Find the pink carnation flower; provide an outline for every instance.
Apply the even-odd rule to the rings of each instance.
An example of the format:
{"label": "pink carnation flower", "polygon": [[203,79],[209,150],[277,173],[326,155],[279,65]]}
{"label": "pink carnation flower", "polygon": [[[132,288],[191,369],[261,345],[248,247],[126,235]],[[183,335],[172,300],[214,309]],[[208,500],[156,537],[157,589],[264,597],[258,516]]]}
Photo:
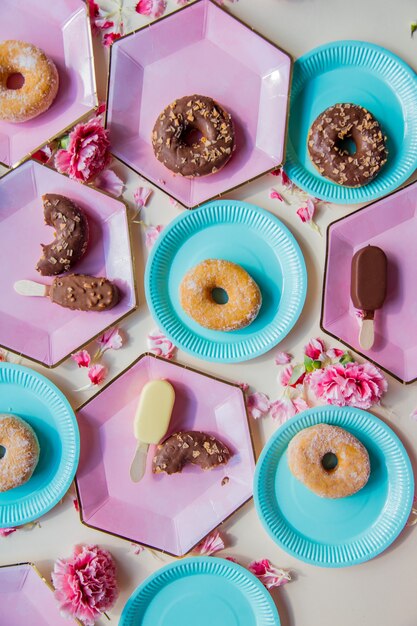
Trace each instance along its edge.
{"label": "pink carnation flower", "polygon": [[88,376],[90,380],[92,385],[100,385],[105,379],[107,375],[108,371],[106,367],[100,364],[95,364],[89,368],[88,372]]}
{"label": "pink carnation flower", "polygon": [[71,357],[77,364],[79,368],[84,367],[90,367],[91,357],[87,350],[81,350],[71,355]]}
{"label": "pink carnation flower", "polygon": [[224,550],[225,546],[223,539],[218,531],[212,531],[203,541],[199,543],[195,550],[196,553],[202,555],[210,556],[219,551]]}
{"label": "pink carnation flower", "polygon": [[152,248],[164,226],[162,225],[158,225],[156,226],[151,226],[147,227],[145,234],[145,244],[148,249]]}
{"label": "pink carnation flower", "polygon": [[61,173],[67,174],[71,178],[83,182],[89,182],[101,172],[109,165],[111,157],[109,147],[108,131],[104,129],[101,122],[101,118],[96,117],[86,123],[81,123],[77,125],[69,135],[69,141],[67,149],[62,149],[57,152],[55,156],[55,167]]}
{"label": "pink carnation flower", "polygon": [[367,409],[380,402],[381,397],[387,389],[387,382],[378,368],[369,363],[359,364],[355,362],[350,362],[345,365],[337,364],[313,371],[310,375],[309,380],[311,388],[317,397],[329,404],[340,406],[353,406],[358,408]]}
{"label": "pink carnation flower", "polygon": [[114,604],[118,596],[115,562],[109,552],[93,545],[75,546],[73,555],[67,559],[57,559],[52,574],[52,581],[55,588],[55,596],[60,605],[61,612],[67,616],[81,620],[87,626],[92,626],[105,610],[109,610]]}
{"label": "pink carnation flower", "polygon": [[287,570],[274,568],[268,559],[264,559],[260,561],[254,561],[249,564],[248,568],[263,584],[268,589],[281,586],[292,580],[290,574]]}
{"label": "pink carnation flower", "polygon": [[158,356],[163,357],[169,360],[173,358],[176,354],[177,348],[160,330],[155,329],[149,333],[147,337],[147,343],[149,351]]}
{"label": "pink carnation flower", "polygon": [[269,413],[270,407],[270,401],[267,395],[263,393],[259,392],[254,392],[247,397],[246,401],[248,413],[252,418],[257,419],[265,416]]}

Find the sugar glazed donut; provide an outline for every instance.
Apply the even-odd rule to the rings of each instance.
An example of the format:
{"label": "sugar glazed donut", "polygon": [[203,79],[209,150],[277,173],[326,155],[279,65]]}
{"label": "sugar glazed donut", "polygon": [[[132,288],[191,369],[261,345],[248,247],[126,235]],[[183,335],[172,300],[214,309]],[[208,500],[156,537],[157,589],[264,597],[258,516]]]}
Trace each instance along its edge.
{"label": "sugar glazed donut", "polygon": [[[288,459],[289,467],[294,476],[319,496],[327,498],[342,498],[354,494],[365,486],[370,476],[370,462],[368,452],[361,442],[350,433],[340,427],[324,424],[319,424],[300,431],[292,440],[288,447]],[[336,456],[337,464],[333,469],[326,469],[328,455]]]}
{"label": "sugar glazed donut", "polygon": [[[181,305],[185,312],[203,327],[214,330],[231,331],[242,328],[250,324],[258,315],[262,301],[261,293],[256,283],[242,267],[228,261],[216,259],[209,259],[202,262],[190,270],[182,280],[179,291]],[[214,289],[221,289],[225,291],[229,300],[224,304],[218,304],[213,297]]]}
{"label": "sugar glazed donut", "polygon": [[27,482],[31,477],[35,469],[38,462],[40,449],[37,437],[31,426],[19,417],[8,414],[0,414],[0,492],[4,492],[17,487]]}
{"label": "sugar glazed donut", "polygon": [[[309,130],[308,139],[308,152],[313,164],[323,176],[341,185],[349,187],[358,187],[366,185],[376,177],[387,160],[386,138],[383,134],[379,123],[366,108],[347,103],[331,106],[318,116]],[[350,154],[343,143],[349,138],[355,143],[356,151]]]}
{"label": "sugar glazed donut", "polygon": [[[173,102],[159,115],[152,132],[152,145],[156,157],[170,170],[185,177],[192,177],[205,176],[216,173],[229,161],[235,148],[234,128],[230,114],[214,100],[208,97],[199,95],[194,95],[181,98]],[[193,131],[197,134],[201,134],[201,138],[191,136]]]}
{"label": "sugar glazed donut", "polygon": [[[59,76],[55,65],[52,60],[48,58],[42,50],[31,44],[14,40],[10,40],[0,43],[0,120],[8,122],[24,122],[33,118],[46,111],[51,105],[57,94],[59,83]],[[8,78],[14,74],[21,74],[25,80],[21,88],[17,89],[8,88]]]}

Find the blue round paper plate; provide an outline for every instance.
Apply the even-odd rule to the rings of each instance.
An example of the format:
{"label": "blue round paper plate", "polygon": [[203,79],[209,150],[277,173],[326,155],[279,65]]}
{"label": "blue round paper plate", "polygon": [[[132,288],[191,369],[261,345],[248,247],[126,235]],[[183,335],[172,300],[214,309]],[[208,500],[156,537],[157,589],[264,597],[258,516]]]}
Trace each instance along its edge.
{"label": "blue round paper plate", "polygon": [[213,557],[191,557],[169,564],[150,576],[135,591],[129,599],[123,610],[119,626],[196,626],[256,626],[280,626],[280,620],[274,603],[270,594],[265,588],[250,572],[239,565],[226,560]]}
{"label": "blue round paper plate", "polygon": [[[151,313],[161,329],[173,343],[190,354],[209,361],[226,362],[238,362],[248,360],[266,352],[284,338],[298,319],[305,301],[307,278],[305,263],[300,249],[294,237],[278,218],[263,209],[247,203],[230,200],[223,200],[209,203],[191,212],[184,212],[171,222],[162,232],[150,254],[145,273],[145,294]],[[179,301],[179,286],[187,271],[209,257],[231,261],[243,267],[257,283],[262,293],[262,306],[256,319],[246,328],[231,332],[212,331],[201,327],[183,311]]]}
{"label": "blue round paper plate", "polygon": [[[342,567],[356,564],[372,559],[388,547],[396,538],[405,525],[411,509],[414,490],[413,474],[409,458],[400,440],[386,424],[368,412],[353,408],[342,408],[323,406],[308,410],[292,418],[279,429],[263,449],[257,464],[254,481],[254,494],[256,509],[262,523],[273,540],[287,552],[305,562],[326,567]],[[344,428],[358,438],[368,450],[371,464],[370,479],[363,489],[350,497],[338,499],[328,499],[317,496],[294,477],[288,468],[287,447],[292,438],[301,430],[320,423],[328,423]]]}
{"label": "blue round paper plate", "polygon": [[0,494],[0,528],[19,526],[37,519],[48,511],[60,501],[68,489],[74,477],[78,462],[80,445],[78,426],[73,410],[62,392],[45,377],[26,367],[7,363],[0,363],[0,413],[9,413],[18,415],[31,425],[37,435],[40,446],[40,458],[34,473],[28,482],[21,486]]}
{"label": "blue round paper plate", "polygon": [[[324,200],[339,204],[360,203],[381,197],[393,191],[410,177],[417,167],[417,76],[407,64],[388,50],[373,44],[357,41],[337,41],[314,49],[296,61],[294,65],[285,171],[294,183],[310,194]],[[367,185],[359,188],[351,188],[338,185],[320,175],[311,162],[307,149],[307,137],[309,129],[316,117],[329,106],[344,102],[360,105],[369,110],[380,123],[387,137],[388,161],[375,179]]]}

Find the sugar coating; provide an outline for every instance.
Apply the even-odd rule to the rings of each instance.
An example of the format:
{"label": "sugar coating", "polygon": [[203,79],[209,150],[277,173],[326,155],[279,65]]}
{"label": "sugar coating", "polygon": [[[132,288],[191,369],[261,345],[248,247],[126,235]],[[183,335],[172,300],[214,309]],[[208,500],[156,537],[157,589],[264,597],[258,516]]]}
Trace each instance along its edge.
{"label": "sugar coating", "polygon": [[31,477],[35,469],[38,462],[40,449],[37,437],[30,425],[17,416],[8,414],[0,414],[0,445],[4,447],[6,451],[4,455],[0,460],[0,492],[4,492],[19,486],[27,482]]}
{"label": "sugar coating", "polygon": [[[326,424],[319,424],[300,431],[292,440],[288,447],[288,459],[289,467],[294,476],[319,496],[329,498],[342,498],[353,494],[363,488],[369,479],[370,471],[370,464],[368,452],[361,442],[349,432],[339,427]],[[334,453],[339,461],[334,470],[325,470],[322,464],[323,456],[329,453]]]}
{"label": "sugar coating", "polygon": [[[51,105],[57,94],[59,83],[59,76],[55,65],[52,60],[48,58],[42,50],[31,44],[14,40],[9,40],[0,43],[0,120],[11,122],[23,122],[33,118],[46,111]],[[7,89],[7,81],[10,75],[20,72],[26,81],[20,89]]]}
{"label": "sugar coating", "polygon": [[[179,288],[181,305],[186,313],[202,326],[213,330],[230,331],[245,327],[252,323],[258,314],[262,303],[262,297],[258,286],[248,273],[240,266],[225,260],[209,259],[202,262],[190,270],[184,277]],[[217,304],[211,295],[214,288],[222,288],[228,294],[228,302],[224,304]]]}

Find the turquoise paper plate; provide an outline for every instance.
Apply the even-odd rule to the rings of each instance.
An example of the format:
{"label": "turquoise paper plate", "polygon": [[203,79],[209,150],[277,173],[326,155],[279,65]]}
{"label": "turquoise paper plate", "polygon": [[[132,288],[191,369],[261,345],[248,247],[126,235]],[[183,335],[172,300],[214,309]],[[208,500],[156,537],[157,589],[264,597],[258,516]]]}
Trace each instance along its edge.
{"label": "turquoise paper plate", "polygon": [[[341,408],[325,406],[310,409],[291,419],[280,428],[266,445],[258,460],[254,481],[254,493],[256,508],[262,523],[273,540],[290,554],[306,562],[326,567],[342,567],[356,564],[372,559],[384,550],[393,542],[405,525],[411,509],[414,490],[413,474],[409,458],[400,440],[386,424],[368,412],[353,408]],[[305,428],[320,423],[334,424],[347,430],[357,437],[368,450],[371,464],[371,474],[367,485],[359,492],[349,497],[335,500],[318,497],[294,477],[288,468],[287,445],[297,433]]]}
{"label": "turquoise paper plate", "polygon": [[62,392],[45,377],[26,367],[7,363],[0,363],[0,413],[12,413],[21,417],[32,426],[38,438],[40,446],[40,459],[32,477],[26,484],[6,492],[0,493],[0,528],[19,526],[37,519],[48,511],[60,501],[68,489],[74,477],[79,457],[79,434],[77,422],[73,410]]}
{"label": "turquoise paper plate", "polygon": [[280,620],[274,603],[270,594],[253,575],[241,566],[226,560],[213,557],[194,557],[184,559],[164,567],[147,578],[143,584],[138,587],[129,599],[123,610],[119,626],[280,626]]}
{"label": "turquoise paper plate", "polygon": [[[344,204],[364,202],[381,197],[391,192],[407,180],[417,167],[417,76],[407,64],[388,50],[373,44],[357,41],[338,41],[316,48],[299,59],[294,66],[290,108],[289,130],[285,170],[294,183],[313,196],[336,203]],[[307,137],[309,128],[317,116],[328,107],[339,102],[348,102],[360,105],[368,109],[380,123],[388,139],[387,145],[389,152],[388,161],[374,181],[362,188],[349,188],[338,185],[322,177],[311,163],[307,149]]]}
{"label": "turquoise paper plate", "polygon": [[[151,313],[161,329],[174,344],[190,354],[209,361],[226,362],[236,362],[248,360],[266,352],[284,338],[298,319],[305,300],[307,281],[306,267],[300,248],[290,231],[272,214],[251,204],[230,200],[223,200],[209,203],[194,211],[182,213],[163,230],[150,254],[145,273],[145,294]],[[182,309],[178,295],[179,286],[186,272],[200,262],[209,258],[225,259],[240,265],[249,272],[260,288],[263,300],[261,309],[256,319],[246,328],[232,332],[222,332],[205,329],[192,320]]]}

